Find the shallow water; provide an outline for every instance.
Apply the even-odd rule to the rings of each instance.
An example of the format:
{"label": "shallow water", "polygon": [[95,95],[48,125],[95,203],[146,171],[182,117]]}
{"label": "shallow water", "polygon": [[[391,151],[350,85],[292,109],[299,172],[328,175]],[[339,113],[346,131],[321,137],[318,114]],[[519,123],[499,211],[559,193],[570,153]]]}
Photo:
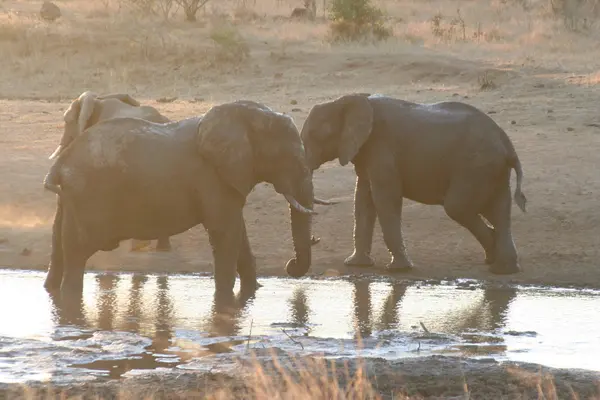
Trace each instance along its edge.
{"label": "shallow water", "polygon": [[432,285],[360,280],[356,281],[264,278],[259,280],[263,286],[254,298],[236,306],[213,298],[214,282],[210,277],[187,275],[86,274],[83,304],[58,304],[42,288],[45,273],[8,270],[0,271],[0,382],[22,382],[30,380],[51,380],[57,382],[103,378],[114,378],[162,368],[202,370],[227,367],[233,356],[246,354],[250,348],[275,348],[306,354],[322,354],[328,357],[355,356],[373,356],[391,359],[436,354],[456,355],[533,362],[555,367],[578,368],[600,371],[600,291],[546,288],[486,288],[473,281]]}

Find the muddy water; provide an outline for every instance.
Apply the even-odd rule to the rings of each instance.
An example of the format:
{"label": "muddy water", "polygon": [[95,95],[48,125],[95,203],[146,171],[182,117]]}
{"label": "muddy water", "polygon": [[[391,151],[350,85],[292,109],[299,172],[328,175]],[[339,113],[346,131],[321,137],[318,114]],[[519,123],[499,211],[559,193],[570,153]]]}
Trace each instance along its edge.
{"label": "muddy water", "polygon": [[86,273],[83,303],[59,304],[42,289],[44,273],[0,270],[0,382],[22,382],[30,380],[51,380],[57,382],[119,377],[164,368],[203,370],[228,367],[234,356],[247,355],[250,349],[276,348],[306,354],[321,354],[327,357],[354,356],[371,356],[391,359],[439,354],[533,362],[555,367],[580,368],[600,371],[600,291],[540,288],[489,288],[472,281],[437,284],[401,283],[378,281],[260,279],[263,286],[252,299],[235,303],[213,298],[214,281],[209,277]]}

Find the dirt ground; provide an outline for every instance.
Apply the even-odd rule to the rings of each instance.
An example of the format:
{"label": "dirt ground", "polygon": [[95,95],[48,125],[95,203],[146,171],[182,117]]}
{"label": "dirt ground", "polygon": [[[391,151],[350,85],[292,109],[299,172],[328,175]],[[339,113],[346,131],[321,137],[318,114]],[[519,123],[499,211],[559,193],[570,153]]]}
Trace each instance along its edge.
{"label": "dirt ground", "polygon": [[[404,232],[416,269],[402,278],[460,278],[600,287],[600,173],[600,116],[598,107],[600,95],[600,30],[596,25],[580,30],[566,29],[562,19],[552,15],[544,1],[532,1],[526,10],[517,2],[427,1],[377,2],[387,13],[386,24],[394,30],[394,38],[379,44],[330,44],[328,22],[319,16],[316,21],[289,21],[287,16],[296,2],[261,0],[242,8],[241,2],[225,1],[208,6],[196,23],[184,23],[178,14],[166,22],[156,22],[157,17],[133,18],[131,9],[116,10],[116,1],[103,2],[57,1],[64,14],[55,24],[38,20],[38,2],[7,0],[0,3],[0,164],[0,267],[45,269],[49,259],[55,196],[42,188],[42,180],[52,162],[47,159],[58,143],[62,130],[62,114],[72,99],[85,90],[129,93],[145,104],[153,105],[172,120],[206,112],[213,105],[237,99],[253,99],[292,116],[300,129],[312,105],[355,91],[384,94],[422,103],[460,99],[489,113],[511,136],[524,168],[524,191],[529,200],[527,214],[513,207],[513,230],[523,272],[506,278],[487,273],[483,251],[468,232],[450,220],[441,208],[406,201],[404,208]],[[331,162],[315,173],[315,195],[341,202],[331,207],[317,206],[313,232],[323,240],[314,248],[312,274],[345,274],[365,271],[344,267],[343,261],[352,251],[354,169]],[[287,203],[270,187],[261,183],[251,194],[244,212],[260,275],[284,275],[284,264],[293,254]],[[128,241],[112,252],[96,254],[88,263],[88,270],[113,270],[189,272],[211,271],[212,257],[205,232],[201,225],[172,238],[172,253],[130,253]],[[377,266],[368,271],[377,272],[390,259],[378,227],[373,244]],[[465,23],[463,31],[450,31],[458,10]],[[436,30],[431,21],[436,12],[443,16],[440,29]],[[162,97],[178,97],[170,103],[156,102]]]}

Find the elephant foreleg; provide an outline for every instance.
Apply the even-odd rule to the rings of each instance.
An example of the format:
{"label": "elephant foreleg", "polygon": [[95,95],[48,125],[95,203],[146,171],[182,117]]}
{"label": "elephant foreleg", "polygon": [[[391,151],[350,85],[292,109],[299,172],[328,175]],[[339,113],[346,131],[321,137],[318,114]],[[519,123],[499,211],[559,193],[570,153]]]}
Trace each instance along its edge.
{"label": "elephant foreleg", "polygon": [[376,210],[372,198],[369,177],[357,168],[357,174],[354,204],[354,249],[353,254],[344,261],[345,265],[354,266],[370,266],[374,265],[374,261],[371,255],[373,232],[376,219]]}
{"label": "elephant foreleg", "polygon": [[406,249],[402,231],[402,213],[403,199],[402,190],[399,179],[392,173],[393,169],[389,168],[382,168],[381,170],[370,171],[369,175],[371,184],[372,197],[382,231],[385,243],[392,257],[391,262],[387,264],[386,269],[396,272],[411,270],[413,264],[408,255]]}
{"label": "elephant foreleg", "polygon": [[208,228],[209,239],[212,249],[214,260],[215,291],[224,294],[233,293],[233,288],[235,284],[236,272],[242,241],[243,229],[244,227],[241,209],[233,212],[238,215],[232,215],[229,212],[229,223],[213,228]]}
{"label": "elephant foreleg", "polygon": [[60,289],[63,276],[63,268],[64,264],[62,244],[62,223],[63,213],[60,198],[57,198],[57,207],[53,224],[52,233],[52,240],[51,257],[47,275],[44,285],[45,289],[50,292]]}

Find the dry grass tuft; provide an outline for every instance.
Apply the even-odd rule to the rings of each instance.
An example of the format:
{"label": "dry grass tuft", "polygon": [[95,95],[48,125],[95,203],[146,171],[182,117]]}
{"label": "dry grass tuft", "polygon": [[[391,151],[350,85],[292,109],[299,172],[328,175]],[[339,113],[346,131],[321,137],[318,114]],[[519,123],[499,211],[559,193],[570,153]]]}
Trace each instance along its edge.
{"label": "dry grass tuft", "polygon": [[[183,379],[157,375],[136,381],[82,384],[66,388],[48,386],[42,387],[19,386],[8,392],[0,392],[8,398],[39,399],[59,398],[64,400],[79,399],[102,399],[109,398],[121,400],[135,399],[174,399],[201,398],[215,400],[235,399],[314,400],[377,400],[387,398],[402,400],[433,398],[481,398],[503,394],[501,398],[536,398],[554,400],[565,398],[578,399],[579,395],[574,387],[564,380],[558,384],[552,375],[541,370],[537,372],[514,366],[496,369],[496,374],[484,375],[478,366],[472,371],[472,377],[469,372],[438,379],[433,378],[438,372],[432,371],[431,375],[411,378],[399,372],[383,371],[368,366],[369,361],[361,359],[340,361],[311,357],[295,357],[288,354],[279,354],[274,350],[267,350],[271,357],[253,355],[250,359],[240,362],[241,368],[231,375],[209,372],[205,374],[189,374]],[[596,399],[600,398],[590,390],[589,384],[585,398]],[[582,382],[572,381],[576,385]]]}

